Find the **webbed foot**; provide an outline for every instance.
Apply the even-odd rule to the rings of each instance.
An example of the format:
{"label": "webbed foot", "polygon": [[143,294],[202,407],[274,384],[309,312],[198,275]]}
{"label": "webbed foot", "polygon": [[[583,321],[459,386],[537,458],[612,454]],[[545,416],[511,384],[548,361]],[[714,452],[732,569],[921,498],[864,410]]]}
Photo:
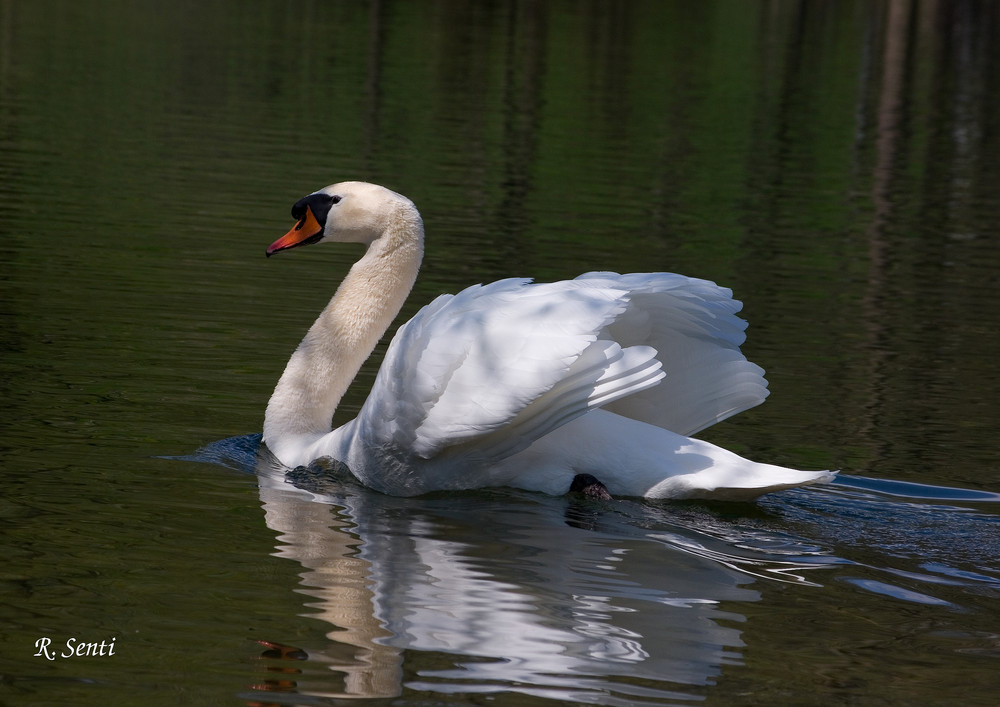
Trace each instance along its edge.
{"label": "webbed foot", "polygon": [[603,483],[595,477],[589,474],[577,474],[572,481],[569,492],[582,494],[586,498],[598,500],[614,500]]}

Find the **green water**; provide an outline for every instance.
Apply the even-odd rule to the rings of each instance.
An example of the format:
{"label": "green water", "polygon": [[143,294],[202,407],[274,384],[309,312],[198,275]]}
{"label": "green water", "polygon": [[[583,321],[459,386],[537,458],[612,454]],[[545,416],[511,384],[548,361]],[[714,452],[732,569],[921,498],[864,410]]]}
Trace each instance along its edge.
{"label": "green water", "polygon": [[[6,704],[333,704],[348,696],[395,704],[994,704],[1000,685],[1000,466],[997,453],[1000,278],[1000,4],[984,0],[853,2],[78,2],[0,0],[0,539],[0,700]],[[845,479],[832,487],[773,495],[751,505],[673,504],[622,500],[601,507],[504,490],[401,500],[369,493],[334,471],[285,474],[254,454],[264,406],[288,356],[359,251],[323,245],[265,261],[263,248],[289,228],[291,203],[325,184],[346,179],[378,181],[414,199],[427,222],[427,258],[403,318],[438,294],[513,275],[559,280],[590,270],[682,272],[732,286],[751,325],[745,352],[767,370],[772,393],[766,404],[705,432],[707,438],[754,459],[801,468],[841,468]],[[114,655],[46,659],[35,645],[43,637],[62,653],[67,642],[114,642]],[[365,367],[336,419],[354,416],[378,365]],[[258,641],[292,647],[283,659]]]}

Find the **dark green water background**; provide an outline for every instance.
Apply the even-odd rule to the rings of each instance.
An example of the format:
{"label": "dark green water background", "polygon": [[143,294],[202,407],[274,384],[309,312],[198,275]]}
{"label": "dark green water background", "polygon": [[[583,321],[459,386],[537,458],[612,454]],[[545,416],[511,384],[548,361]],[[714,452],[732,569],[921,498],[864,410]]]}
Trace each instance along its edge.
{"label": "dark green water background", "polygon": [[[1000,690],[1000,478],[996,431],[1000,422],[1000,4],[983,0],[624,2],[209,2],[0,0],[0,666],[0,702],[13,705],[333,704],[346,695],[394,704],[938,704],[993,705]],[[732,286],[751,325],[745,351],[768,371],[772,394],[766,404],[704,433],[707,438],[762,462],[844,470],[835,487],[778,494],[744,506],[623,501],[597,507],[507,490],[403,500],[371,494],[330,472],[287,480],[253,454],[266,399],[290,352],[359,252],[325,245],[265,260],[263,248],[289,227],[289,205],[306,193],[344,178],[378,181],[413,198],[426,218],[426,262],[403,317],[442,292],[513,275],[559,280],[589,270],[682,272]],[[35,648],[40,639],[116,642],[114,656],[46,659]],[[365,367],[337,419],[354,415],[377,368]],[[295,647],[282,659],[257,641]]]}

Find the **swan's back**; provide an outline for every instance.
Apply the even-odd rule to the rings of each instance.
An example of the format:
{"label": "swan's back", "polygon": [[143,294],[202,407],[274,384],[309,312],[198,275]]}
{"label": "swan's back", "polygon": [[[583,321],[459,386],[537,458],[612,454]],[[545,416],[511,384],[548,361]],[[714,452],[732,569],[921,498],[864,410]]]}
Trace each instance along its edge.
{"label": "swan's back", "polygon": [[505,481],[488,478],[491,467],[597,406],[685,435],[761,402],[768,395],[762,369],[746,360],[739,350],[746,324],[735,314],[741,307],[729,291],[710,282],[672,274],[638,274],[590,273],[574,280],[536,285],[524,279],[505,280],[437,298],[400,329],[390,345],[370,395],[357,419],[331,435],[326,453],[344,459],[365,484],[390,493],[407,495],[437,488],[475,487]]}

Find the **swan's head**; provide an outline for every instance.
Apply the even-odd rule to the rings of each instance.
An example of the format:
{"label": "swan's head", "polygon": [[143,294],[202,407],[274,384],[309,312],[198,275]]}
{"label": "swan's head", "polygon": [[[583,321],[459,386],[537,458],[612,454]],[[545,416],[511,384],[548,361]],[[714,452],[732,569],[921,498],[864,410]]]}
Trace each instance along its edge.
{"label": "swan's head", "polygon": [[265,255],[269,256],[279,251],[323,241],[354,242],[368,245],[385,233],[388,225],[402,213],[409,214],[419,225],[419,217],[412,202],[405,197],[381,186],[364,182],[344,182],[328,186],[297,201],[290,212],[297,222],[291,230],[267,248]]}

